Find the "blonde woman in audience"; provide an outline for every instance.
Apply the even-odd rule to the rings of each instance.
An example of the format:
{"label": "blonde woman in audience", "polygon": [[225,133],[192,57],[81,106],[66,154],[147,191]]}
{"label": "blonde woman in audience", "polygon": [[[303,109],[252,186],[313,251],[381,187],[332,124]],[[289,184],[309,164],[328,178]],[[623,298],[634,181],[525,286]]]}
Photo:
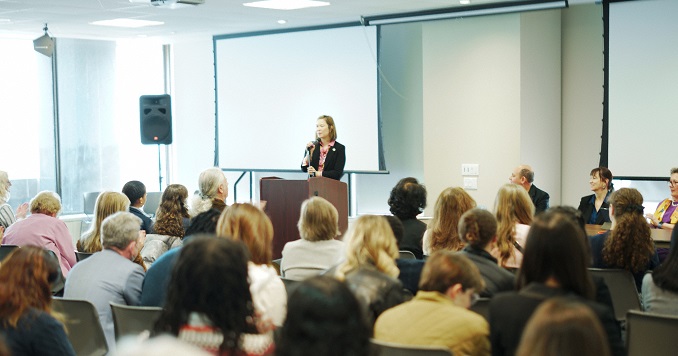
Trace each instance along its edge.
{"label": "blonde woman in audience", "polygon": [[520,267],[527,235],[529,231],[533,218],[535,208],[526,190],[516,184],[505,184],[499,190],[496,197],[494,210],[497,220],[497,240],[496,247],[492,250],[492,254],[498,261],[500,266],[509,269],[516,269]]}
{"label": "blonde woman in audience", "polygon": [[272,249],[273,227],[269,218],[262,210],[250,204],[236,203],[224,210],[217,224],[217,236],[244,242],[247,247],[250,257],[248,268],[248,273],[252,298],[256,310],[260,315],[263,321],[267,321],[276,326],[281,326],[285,319],[287,302],[285,286],[275,270],[271,265],[272,259]]}
{"label": "blonde woman in audience", "polygon": [[16,212],[13,212],[11,207],[8,203],[10,196],[10,188],[12,184],[8,177],[8,174],[4,171],[0,171],[0,238],[2,235],[2,231],[7,228],[17,220],[25,218],[28,210],[28,204],[26,203],[21,204],[16,210]]}
{"label": "blonde woman in audience", "polygon": [[105,218],[117,212],[129,210],[130,200],[123,194],[118,192],[106,191],[99,194],[95,203],[94,214],[94,220],[89,230],[82,234],[76,245],[79,252],[94,253],[102,250],[101,235],[101,226]]}
{"label": "blonde woman in audience", "polygon": [[0,268],[0,332],[3,336],[13,355],[31,356],[52,355],[75,355],[73,348],[66,335],[64,326],[51,314],[51,307],[52,297],[50,284],[57,280],[60,271],[58,262],[49,252],[39,247],[31,246],[26,246],[14,251],[2,264]]}
{"label": "blonde woman in audience", "polygon": [[458,233],[458,227],[459,219],[462,214],[476,206],[475,200],[463,189],[459,187],[450,187],[441,192],[435,204],[434,211],[434,215],[423,237],[423,250],[425,255],[429,255],[436,251],[443,250],[459,251],[464,247],[464,243],[461,239]]}
{"label": "blonde woman in audience", "polygon": [[171,249],[182,245],[182,241],[185,231],[189,224],[189,216],[186,201],[188,197],[188,192],[186,187],[180,184],[172,184],[167,186],[162,195],[160,204],[156,212],[156,221],[154,225],[155,234],[147,234],[147,239],[141,254],[146,265],[149,266],[161,255]]}
{"label": "blonde woman in audience", "polygon": [[403,288],[402,284],[397,278],[400,272],[395,261],[399,254],[397,243],[392,230],[386,218],[382,216],[364,215],[357,219],[348,233],[346,239],[347,246],[346,259],[336,270],[335,275],[339,280],[345,281],[360,303],[365,317],[369,325],[373,325],[377,317],[385,310],[411,299],[411,294]]}
{"label": "blonde woman in audience", "polygon": [[301,239],[286,243],[282,251],[281,272],[284,278],[296,280],[301,280],[318,274],[337,264],[342,256],[344,242],[334,239],[340,234],[338,226],[338,212],[332,204],[323,198],[319,197],[313,197],[302,202],[300,218],[297,225]]}
{"label": "blonde woman in audience", "polygon": [[604,330],[597,316],[586,305],[570,300],[559,298],[554,298],[543,303],[536,310],[528,322],[522,335],[520,344],[516,353],[519,356],[548,355],[591,356],[610,356],[611,354]]}
{"label": "blonde woman in audience", "polygon": [[228,183],[225,174],[217,166],[206,170],[200,174],[198,183],[199,189],[191,200],[189,214],[193,217],[212,208],[222,211],[227,207],[225,201],[228,196]]}

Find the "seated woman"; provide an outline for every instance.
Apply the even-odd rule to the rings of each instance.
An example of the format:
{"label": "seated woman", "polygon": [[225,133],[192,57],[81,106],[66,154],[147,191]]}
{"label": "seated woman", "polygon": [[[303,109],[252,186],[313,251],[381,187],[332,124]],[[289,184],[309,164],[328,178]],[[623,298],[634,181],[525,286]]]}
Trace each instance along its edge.
{"label": "seated woman", "polygon": [[196,237],[182,249],[171,274],[166,304],[155,326],[156,333],[169,333],[188,343],[198,346],[216,355],[273,355],[272,337],[270,332],[260,332],[257,327],[259,321],[254,309],[248,285],[248,270],[247,251],[241,243],[212,237]]}
{"label": "seated woman", "polygon": [[279,327],[284,321],[286,313],[287,297],[285,286],[275,270],[271,265],[272,257],[273,226],[267,215],[260,209],[250,204],[236,203],[226,209],[219,219],[217,226],[217,236],[244,242],[248,250],[250,259],[248,266],[248,273],[252,298],[255,309],[264,321]]}
{"label": "seated woman", "polygon": [[490,253],[496,242],[497,221],[490,212],[482,209],[475,208],[468,211],[461,216],[458,229],[459,235],[466,245],[461,252],[471,260],[478,268],[485,282],[485,289],[479,293],[481,297],[485,297],[489,298],[499,292],[506,291],[510,291],[514,289],[515,279],[513,274],[498,266],[497,259],[493,257]]}
{"label": "seated woman", "polygon": [[170,184],[164,191],[161,197],[161,201],[156,213],[156,221],[154,225],[155,234],[147,234],[147,239],[141,254],[146,265],[149,266],[159,257],[168,250],[182,245],[182,240],[190,221],[186,201],[188,197],[188,192],[186,187],[180,184]]}
{"label": "seated woman", "polygon": [[654,214],[647,214],[646,217],[650,220],[652,227],[672,230],[678,221],[678,167],[671,169],[668,185],[670,189],[671,197],[660,202]]}
{"label": "seated woman", "polygon": [[606,222],[610,222],[608,200],[613,188],[612,180],[613,176],[609,169],[605,167],[599,167],[593,169],[590,174],[589,184],[594,194],[583,197],[580,202],[578,210],[582,212],[584,218],[587,224],[601,225]]}
{"label": "seated woman", "polygon": [[8,202],[10,198],[10,188],[12,184],[8,177],[8,174],[4,171],[0,171],[0,237],[2,237],[2,231],[18,220],[26,217],[28,210],[28,203],[24,203],[17,207],[16,212],[14,212]]}
{"label": "seated woman", "polygon": [[636,282],[637,290],[641,291],[642,279],[647,270],[652,270],[660,264],[651,235],[651,232],[643,216],[643,198],[638,190],[631,188],[621,188],[611,194],[609,201],[612,224],[610,230],[604,233],[590,237],[591,251],[593,259],[592,268],[607,268],[626,269],[633,274]]}
{"label": "seated woman", "polygon": [[301,239],[286,243],[282,251],[281,272],[284,278],[295,280],[301,280],[321,273],[338,263],[343,254],[344,242],[333,239],[340,234],[338,226],[338,213],[335,207],[322,197],[313,197],[302,202],[300,218],[297,225]]}
{"label": "seated woman", "polygon": [[398,242],[399,250],[404,250],[412,252],[418,260],[423,258],[422,241],[424,233],[427,228],[427,224],[417,219],[417,215],[422,213],[427,204],[427,194],[425,186],[419,183],[416,178],[408,177],[400,180],[391,191],[388,201],[390,212],[402,222],[403,230],[403,236]]}
{"label": "seated woman", "polygon": [[14,251],[8,258],[4,260],[0,268],[0,331],[13,355],[37,356],[44,355],[75,355],[72,345],[66,335],[64,325],[51,315],[51,305],[52,297],[50,284],[56,281],[61,272],[58,261],[46,250],[33,246],[26,246]]}
{"label": "seated woman", "polygon": [[538,217],[530,229],[525,247],[522,263],[517,279],[518,291],[501,293],[491,298],[489,310],[490,338],[493,355],[514,355],[527,321],[541,303],[550,298],[558,296],[584,304],[594,312],[604,327],[609,345],[615,355],[625,355],[625,350],[621,338],[621,332],[613,311],[608,307],[594,302],[595,290],[588,267],[589,261],[586,245],[586,237],[582,229],[574,224],[571,218],[556,212],[547,211]]}
{"label": "seated woman", "polygon": [[517,352],[517,356],[548,355],[611,356],[610,350],[603,327],[595,314],[585,304],[561,298],[553,298],[541,304],[536,310],[528,322],[523,333]]}
{"label": "seated woman", "polygon": [[499,261],[499,265],[505,268],[514,270],[520,267],[527,235],[533,219],[535,208],[527,192],[522,186],[515,184],[505,184],[499,190],[496,197],[494,209],[498,224],[497,229],[497,241],[496,246],[490,253]]}
{"label": "seated woman", "polygon": [[[668,257],[664,262],[651,273],[645,274],[642,281],[641,294],[641,299],[644,310],[649,312],[672,315],[678,315],[678,248],[672,247]],[[677,229],[674,229],[674,235]]]}
{"label": "seated woman", "polygon": [[291,294],[288,309],[288,316],[284,324],[276,350],[276,356],[352,355],[359,356],[366,356],[370,354],[369,329],[365,323],[357,300],[345,284],[327,276],[315,276],[300,283]]}
{"label": "seated woman", "polygon": [[442,191],[438,197],[434,209],[434,215],[423,237],[423,249],[426,256],[440,250],[444,250],[459,251],[465,246],[458,233],[458,222],[462,214],[476,206],[475,200],[463,189],[459,187],[451,187]]}
{"label": "seated woman", "polygon": [[402,284],[397,278],[399,274],[395,259],[399,257],[397,243],[392,230],[384,216],[362,215],[355,221],[351,230],[347,233],[346,242],[348,244],[346,254],[346,261],[339,265],[334,274],[337,279],[345,281],[360,303],[366,321],[371,327],[379,315],[387,309],[411,299],[411,294],[403,288]]}

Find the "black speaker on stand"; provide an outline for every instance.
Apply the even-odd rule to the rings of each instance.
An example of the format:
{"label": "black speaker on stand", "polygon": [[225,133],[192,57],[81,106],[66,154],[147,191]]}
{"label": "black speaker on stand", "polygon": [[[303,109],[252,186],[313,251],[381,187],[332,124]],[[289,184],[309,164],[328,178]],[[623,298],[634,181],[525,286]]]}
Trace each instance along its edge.
{"label": "black speaker on stand", "polygon": [[158,158],[159,190],[162,191],[162,182],[161,159],[160,144],[172,144],[172,128],[171,97],[167,94],[163,95],[142,95],[139,100],[140,108],[140,135],[142,144],[156,144],[158,148]]}

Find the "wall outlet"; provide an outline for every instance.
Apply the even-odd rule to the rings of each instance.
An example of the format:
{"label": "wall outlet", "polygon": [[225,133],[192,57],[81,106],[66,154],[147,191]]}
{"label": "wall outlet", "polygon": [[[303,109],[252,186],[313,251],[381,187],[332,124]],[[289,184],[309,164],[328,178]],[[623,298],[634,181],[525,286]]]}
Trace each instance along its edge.
{"label": "wall outlet", "polygon": [[462,176],[478,176],[479,174],[479,164],[462,164]]}
{"label": "wall outlet", "polygon": [[477,185],[478,179],[477,177],[464,177],[463,181],[464,189],[469,190],[477,190],[478,188],[478,183]]}

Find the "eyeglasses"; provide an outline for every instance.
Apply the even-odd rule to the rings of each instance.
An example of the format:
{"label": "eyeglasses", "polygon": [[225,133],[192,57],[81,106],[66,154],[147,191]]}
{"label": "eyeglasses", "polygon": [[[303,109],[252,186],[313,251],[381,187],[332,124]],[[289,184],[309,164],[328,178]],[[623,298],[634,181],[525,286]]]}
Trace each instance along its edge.
{"label": "eyeglasses", "polygon": [[678,185],[678,181],[673,181],[672,180],[668,181],[668,183],[669,187],[673,187]]}

